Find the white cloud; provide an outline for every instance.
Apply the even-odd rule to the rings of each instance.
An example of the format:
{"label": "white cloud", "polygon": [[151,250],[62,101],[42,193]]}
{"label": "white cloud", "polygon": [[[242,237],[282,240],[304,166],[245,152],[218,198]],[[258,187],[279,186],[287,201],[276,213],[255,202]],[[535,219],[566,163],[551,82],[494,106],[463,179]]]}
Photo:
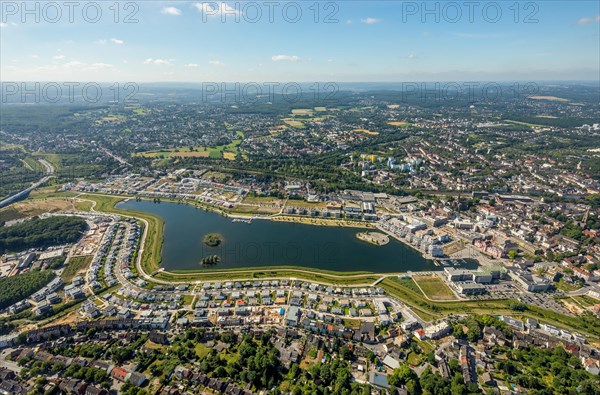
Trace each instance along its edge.
{"label": "white cloud", "polygon": [[301,58],[297,56],[293,55],[273,55],[271,59],[276,62],[283,61],[297,62],[301,60]]}
{"label": "white cloud", "polygon": [[100,70],[111,69],[114,67],[110,64],[102,63],[97,63],[87,64],[87,63],[75,60],[76,61],[71,61],[63,64],[61,67],[68,70],[74,70],[93,71]]}
{"label": "white cloud", "polygon": [[374,18],[368,17],[370,18],[362,19],[361,18],[361,22],[364,24],[375,24],[381,22],[381,20],[376,18]]}
{"label": "white cloud", "polygon": [[175,7],[168,6],[170,7],[163,7],[161,11],[161,13],[167,15],[178,16],[182,15],[182,14],[181,10]]}
{"label": "white cloud", "polygon": [[580,19],[575,23],[578,25],[588,25],[594,23],[594,22],[599,23],[600,23],[600,15],[597,16],[593,18],[584,17]]}
{"label": "white cloud", "polygon": [[144,64],[159,65],[172,65],[172,63],[168,60],[158,59],[148,58],[143,62]]}
{"label": "white cloud", "polygon": [[35,59],[39,59],[39,55],[35,54],[33,54],[32,53],[31,58]]}
{"label": "white cloud", "polygon": [[418,57],[414,54],[412,53],[406,56],[408,57],[406,58],[411,59],[415,59]]}
{"label": "white cloud", "polygon": [[0,22],[0,28],[3,28],[8,27],[8,24],[3,22]]}
{"label": "white cloud", "polygon": [[61,60],[65,59],[65,55],[60,54],[62,55],[57,55],[53,56],[53,59],[56,60]]}
{"label": "white cloud", "polygon": [[212,64],[211,65],[220,67],[224,66],[224,63],[218,60],[212,60],[208,62],[210,63],[208,64]]}
{"label": "white cloud", "polygon": [[120,45],[124,44],[124,41],[120,39],[114,38],[110,38],[112,39],[101,39],[96,41],[97,44],[104,45],[108,43],[117,44],[115,45]]}
{"label": "white cloud", "polygon": [[195,68],[199,67],[199,64],[194,63],[190,63],[185,65],[184,66],[184,67]]}
{"label": "white cloud", "polygon": [[231,15],[236,16],[241,15],[241,11],[228,5],[227,3],[223,2],[204,2],[200,3],[194,3],[194,7],[200,12],[205,15],[210,16],[222,16]]}
{"label": "white cloud", "polygon": [[349,19],[347,21],[346,19],[346,24],[349,25],[353,24],[353,21]]}
{"label": "white cloud", "polygon": [[93,70],[98,69],[111,69],[114,67],[110,64],[104,63],[94,63],[89,66],[89,69]]}

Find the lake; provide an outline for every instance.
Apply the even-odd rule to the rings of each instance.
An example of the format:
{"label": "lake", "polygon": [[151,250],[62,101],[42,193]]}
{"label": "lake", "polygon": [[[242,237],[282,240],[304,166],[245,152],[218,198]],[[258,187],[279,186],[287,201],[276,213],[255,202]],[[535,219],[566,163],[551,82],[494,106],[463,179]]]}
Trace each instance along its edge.
{"label": "lake", "polygon": [[[383,246],[376,246],[357,239],[356,234],[362,229],[310,225],[255,219],[251,223],[235,222],[230,218],[189,205],[165,202],[161,203],[131,200],[117,205],[119,209],[143,211],[161,217],[165,223],[161,266],[168,270],[213,270],[265,266],[299,266],[344,272],[351,271],[365,271],[381,273],[390,272],[443,270],[431,261],[423,258],[419,252],[392,238],[389,243]],[[224,242],[218,247],[209,247],[202,242],[207,233],[220,233]],[[222,259],[217,265],[209,266],[199,265],[203,257],[217,255]],[[470,260],[461,262],[461,267],[476,268],[478,263]]]}

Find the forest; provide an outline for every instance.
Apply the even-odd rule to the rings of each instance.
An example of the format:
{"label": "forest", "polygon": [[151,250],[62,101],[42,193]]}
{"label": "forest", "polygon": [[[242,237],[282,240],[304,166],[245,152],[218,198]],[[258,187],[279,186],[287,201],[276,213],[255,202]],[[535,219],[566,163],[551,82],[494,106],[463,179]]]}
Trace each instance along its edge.
{"label": "forest", "polygon": [[5,278],[0,278],[0,310],[8,307],[15,303],[28,297],[50,282],[56,275],[50,270],[46,270],[44,271],[32,271]]}
{"label": "forest", "polygon": [[76,242],[87,228],[87,224],[85,220],[77,217],[52,217],[43,219],[35,218],[31,220],[8,227],[6,226],[0,227],[0,252],[17,252],[32,248],[45,248],[50,246]]}

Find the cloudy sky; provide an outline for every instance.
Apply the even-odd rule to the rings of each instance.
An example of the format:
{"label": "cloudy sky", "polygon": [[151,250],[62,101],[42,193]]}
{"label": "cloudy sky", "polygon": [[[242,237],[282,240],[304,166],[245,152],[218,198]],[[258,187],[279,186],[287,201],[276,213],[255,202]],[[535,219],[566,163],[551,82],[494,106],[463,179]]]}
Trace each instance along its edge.
{"label": "cloudy sky", "polygon": [[120,2],[116,8],[113,2],[76,2],[73,7],[64,2],[28,2],[25,10],[22,2],[2,1],[0,20],[0,80],[5,81],[81,81],[116,82],[127,81],[150,82],[169,81],[194,82],[217,81],[237,82],[292,81],[302,82],[325,81],[425,81],[600,80],[600,1],[548,1],[520,2],[517,8],[512,1],[487,2],[445,1],[416,2],[404,1],[344,1],[302,2],[204,2],[152,1]]}

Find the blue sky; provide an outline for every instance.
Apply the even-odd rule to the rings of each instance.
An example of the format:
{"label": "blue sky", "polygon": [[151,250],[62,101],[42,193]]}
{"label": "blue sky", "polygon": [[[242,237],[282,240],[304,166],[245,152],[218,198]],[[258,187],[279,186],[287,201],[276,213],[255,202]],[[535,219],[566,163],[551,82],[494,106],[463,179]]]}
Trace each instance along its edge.
{"label": "blue sky", "polygon": [[[140,1],[126,9],[126,2],[119,3],[119,17],[115,22],[115,10],[109,8],[113,2],[100,2],[102,14],[94,24],[96,7],[88,5],[86,14],[83,10],[85,0],[73,9],[73,20],[69,21],[69,10],[64,2],[58,1],[61,16],[52,8],[44,8],[44,2],[27,4],[34,12],[26,15],[20,3],[2,0],[0,20],[0,78],[4,81],[18,80],[69,81],[134,81],[145,82],[168,81],[196,82],[213,81],[243,82],[286,81],[308,82],[319,81],[468,81],[545,80],[600,80],[600,1],[556,1],[518,2],[518,15],[512,1],[481,1],[470,11],[467,1],[412,2],[402,1],[273,2],[272,23],[269,19],[270,6],[263,2],[210,2]],[[125,23],[124,18],[130,13],[137,22]],[[298,4],[303,12],[294,24]],[[256,10],[261,10],[262,17],[256,17]]]}

